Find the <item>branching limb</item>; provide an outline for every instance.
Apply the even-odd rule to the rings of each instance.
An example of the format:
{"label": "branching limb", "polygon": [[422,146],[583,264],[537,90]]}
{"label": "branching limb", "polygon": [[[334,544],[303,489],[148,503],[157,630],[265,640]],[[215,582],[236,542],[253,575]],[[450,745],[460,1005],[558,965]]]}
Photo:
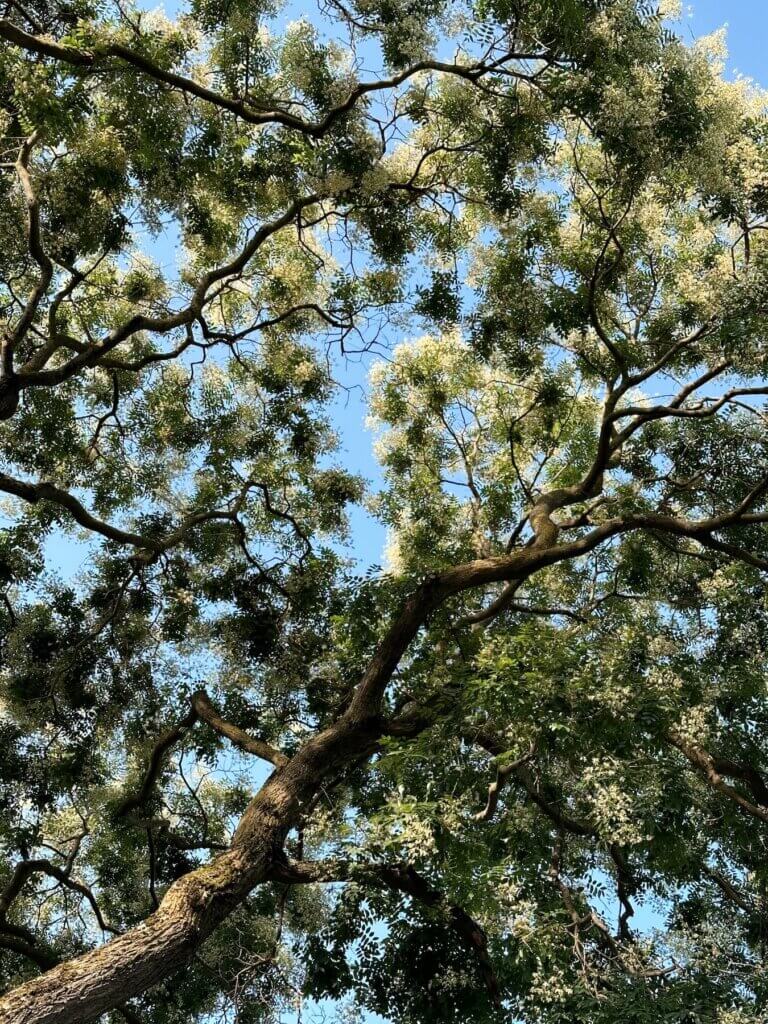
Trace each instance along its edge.
{"label": "branching limb", "polygon": [[44,874],[56,880],[63,886],[79,894],[87,900],[91,907],[101,930],[113,934],[119,934],[119,930],[105,921],[93,892],[86,884],[71,877],[71,864],[61,868],[47,859],[32,859],[19,862],[15,868],[10,881],[0,896],[0,928],[5,921],[6,915],[12,904],[19,895],[28,879],[35,874]]}
{"label": "branching limb", "polygon": [[[225,110],[246,122],[255,125],[278,124],[315,138],[324,136],[336,122],[355,107],[361,99],[373,93],[390,90],[406,82],[419,72],[432,71],[448,74],[473,82],[515,61],[547,59],[547,54],[509,52],[491,64],[466,65],[429,60],[418,61],[391,77],[357,84],[342,101],[316,121],[306,120],[284,109],[261,109],[243,99],[229,97],[207,87],[200,82],[163,68],[143,55],[119,43],[106,44],[89,51],[59,43],[52,39],[31,34],[6,19],[0,19],[0,36],[29,52],[48,57],[88,71],[100,70],[113,58],[137,68],[152,79]],[[506,69],[505,74],[524,79],[532,78],[524,72]]]}
{"label": "branching limb", "polygon": [[486,805],[482,810],[474,815],[474,820],[478,822],[487,821],[493,817],[497,808],[500,795],[503,788],[511,776],[528,763],[536,755],[532,747],[526,754],[511,763],[498,768],[495,779],[489,787]]}
{"label": "branching limb", "polygon": [[409,864],[383,865],[331,860],[322,862],[284,861],[275,864],[272,874],[273,879],[293,884],[342,881],[354,881],[361,884],[382,886],[407,894],[428,907],[445,910],[449,925],[478,959],[478,963],[485,985],[494,1004],[500,1006],[500,993],[498,980],[488,955],[486,935],[481,927],[462,909],[449,903],[441,892],[434,887]]}
{"label": "branching limb", "polygon": [[261,739],[255,738],[234,724],[223,719],[213,705],[205,690],[199,689],[190,698],[190,709],[177,725],[168,730],[157,740],[152,749],[148,767],[138,792],[121,801],[115,812],[120,818],[143,807],[148,801],[161,773],[165,755],[186,733],[198,720],[203,721],[217,733],[227,739],[239,749],[264,759],[279,768],[285,766],[289,760],[287,756]]}
{"label": "branching limb", "polygon": [[32,504],[47,501],[67,511],[80,526],[109,540],[139,549],[135,557],[139,564],[150,564],[165,552],[182,542],[195,527],[215,521],[230,522],[239,530],[243,528],[237,514],[249,490],[258,489],[263,492],[267,511],[274,517],[289,522],[307,551],[311,550],[309,538],[294,516],[289,512],[278,508],[272,503],[269,490],[265,484],[254,481],[247,481],[230,507],[195,513],[186,517],[177,528],[163,537],[155,538],[118,527],[95,516],[74,495],[50,482],[42,481],[35,483],[20,480],[0,472],[0,491],[10,494]]}
{"label": "branching limb", "polygon": [[178,724],[162,734],[153,747],[150,756],[149,764],[139,789],[136,793],[124,799],[115,810],[117,816],[122,817],[142,807],[146,804],[159,777],[163,767],[164,756],[185,734],[197,719],[197,711],[192,707]]}
{"label": "branching limb", "polygon": [[[122,343],[141,331],[165,333],[192,323],[200,317],[214,284],[239,276],[255,254],[269,238],[295,221],[303,210],[321,201],[323,196],[313,193],[296,199],[272,220],[262,224],[232,259],[206,272],[198,279],[187,305],[166,315],[154,316],[136,314],[115,328],[101,339],[90,344],[78,347],[79,351],[70,359],[53,368],[38,369],[35,357],[27,364],[20,367],[15,375],[6,381],[7,397],[4,404],[0,401],[0,419],[9,418],[14,414],[21,391],[26,388],[56,385],[70,379],[82,369],[99,365],[104,358]],[[15,394],[15,405],[10,401]]]}
{"label": "branching limb", "polygon": [[37,504],[41,501],[48,501],[67,510],[78,524],[86,529],[119,543],[133,546],[145,551],[160,550],[160,543],[138,534],[112,525],[92,515],[75,496],[49,482],[31,483],[14,478],[4,473],[0,473],[0,490],[33,504]]}
{"label": "branching limb", "polygon": [[459,621],[458,625],[478,625],[490,621],[509,608],[513,601],[515,595],[522,585],[523,580],[514,580],[505,586],[499,596],[484,608],[465,616]]}
{"label": "branching limb", "polygon": [[234,746],[243,751],[254,755],[273,764],[277,768],[282,767],[288,763],[289,758],[279,750],[262,740],[251,736],[234,724],[227,721],[220,716],[204,690],[200,690],[192,696],[192,706],[198,718],[210,726],[214,731],[228,739]]}
{"label": "branching limb", "polygon": [[[742,767],[724,759],[717,759],[700,746],[675,729],[670,729],[667,734],[668,742],[680,750],[711,788],[737,805],[747,814],[764,822],[768,822],[768,806],[754,803],[747,799],[737,790],[725,781],[722,774],[734,774],[740,778],[745,779],[745,771]],[[759,781],[755,780],[751,768],[746,772],[750,787],[754,781],[760,794],[764,795],[764,781],[755,771]],[[737,769],[732,773],[731,768]]]}

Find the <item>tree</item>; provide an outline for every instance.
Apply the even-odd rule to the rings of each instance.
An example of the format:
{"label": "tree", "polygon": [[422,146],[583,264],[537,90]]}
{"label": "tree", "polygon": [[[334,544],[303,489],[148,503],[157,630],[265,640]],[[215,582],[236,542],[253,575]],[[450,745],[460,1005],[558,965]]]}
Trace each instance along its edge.
{"label": "tree", "polygon": [[[7,2],[0,23],[2,317],[1,713],[0,1020],[13,1024],[95,1021],[273,1020],[304,996],[329,997],[403,1021],[763,1021],[766,873],[768,471],[765,429],[768,183],[765,97],[753,84],[723,78],[720,36],[685,47],[654,4],[626,0],[328,1],[310,17],[288,23],[271,1],[195,0],[173,21],[118,1]],[[369,400],[387,486],[377,495],[338,463],[332,405],[358,352],[386,354],[372,369]],[[346,549],[348,507],[364,500],[390,531],[387,569],[358,573],[367,553]],[[55,548],[76,535],[87,560],[78,571],[56,565]],[[632,927],[636,905],[654,906],[654,927]]]}

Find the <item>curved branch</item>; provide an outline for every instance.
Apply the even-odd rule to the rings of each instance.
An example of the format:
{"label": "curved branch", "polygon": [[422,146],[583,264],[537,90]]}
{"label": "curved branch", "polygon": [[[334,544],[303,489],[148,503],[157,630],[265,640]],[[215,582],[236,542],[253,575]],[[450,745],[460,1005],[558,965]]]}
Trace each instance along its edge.
{"label": "curved branch", "polygon": [[163,733],[153,746],[151,753],[148,767],[138,792],[124,799],[115,810],[116,817],[122,817],[145,805],[149,798],[162,770],[164,757],[167,751],[181,739],[197,719],[197,712],[193,707],[180,721],[177,725]]}
{"label": "curved branch", "polygon": [[20,893],[27,880],[34,874],[44,874],[56,880],[62,885],[84,897],[91,906],[99,926],[104,933],[120,934],[117,929],[105,921],[92,890],[85,884],[71,877],[70,870],[58,867],[46,858],[22,861],[16,865],[11,880],[0,898],[0,922],[4,921],[7,912],[13,902]]}
{"label": "curved branch", "polygon": [[[119,43],[101,45],[90,51],[58,43],[53,39],[32,35],[6,19],[0,19],[0,35],[24,50],[44,56],[87,70],[95,70],[108,59],[115,58],[140,70],[155,80],[227,111],[245,122],[256,125],[277,124],[316,138],[323,136],[344,115],[352,110],[360,99],[372,93],[389,90],[403,84],[419,72],[432,71],[448,74],[474,82],[514,61],[547,60],[547,54],[511,52],[491,64],[464,65],[427,59],[416,62],[391,77],[356,84],[341,102],[316,121],[306,120],[283,109],[261,110],[242,99],[234,99],[207,87],[195,80],[165,69],[141,54]],[[505,74],[522,79],[531,79],[530,75],[505,69]]]}
{"label": "curved branch", "polygon": [[83,347],[69,360],[54,368],[33,369],[36,365],[34,356],[15,373],[0,380],[0,419],[8,419],[15,413],[21,391],[27,388],[59,384],[73,377],[79,370],[99,365],[104,357],[124,341],[141,331],[164,333],[191,323],[201,315],[211,287],[218,282],[241,273],[264,242],[294,221],[304,209],[319,202],[322,197],[314,193],[295,200],[279,215],[256,230],[250,239],[232,259],[202,275],[195,286],[188,304],[178,311],[161,316],[134,315],[99,341]]}
{"label": "curved branch", "polygon": [[265,485],[249,481],[243,488],[230,509],[217,509],[188,515],[177,528],[161,538],[154,538],[117,527],[95,516],[71,493],[49,482],[43,481],[36,483],[19,480],[0,472],[0,490],[33,504],[48,501],[68,511],[79,525],[110,540],[137,548],[139,552],[135,557],[141,563],[148,564],[165,552],[183,541],[191,529],[202,524],[217,521],[231,522],[240,528],[237,512],[250,488],[259,488],[265,493],[268,511],[277,517],[290,521],[308,547],[309,541],[292,516],[271,506]]}
{"label": "curved branch", "polygon": [[80,501],[68,492],[49,482],[30,483],[16,479],[4,473],[0,473],[0,490],[33,504],[43,501],[49,501],[67,510],[78,524],[113,541],[151,551],[160,549],[161,544],[141,535],[114,526],[94,516],[84,507]]}
{"label": "curved branch", "polygon": [[198,720],[203,721],[217,733],[226,738],[237,748],[266,760],[276,767],[282,767],[288,763],[289,758],[266,742],[252,736],[220,716],[204,689],[199,689],[190,698],[191,709],[176,725],[161,735],[152,748],[148,767],[138,792],[124,799],[115,810],[117,817],[123,817],[146,804],[162,770],[163,760],[168,750],[175,745]]}
{"label": "curved branch", "polygon": [[[768,807],[749,801],[723,778],[723,774],[733,774],[743,779],[745,774],[742,766],[735,765],[730,761],[715,758],[702,747],[685,737],[677,729],[670,729],[667,734],[668,741],[685,755],[687,759],[712,789],[721,794],[741,808],[748,815],[764,822],[768,823]],[[758,791],[764,796],[765,785],[758,773],[752,769],[747,773],[754,784],[754,775],[759,780]]]}

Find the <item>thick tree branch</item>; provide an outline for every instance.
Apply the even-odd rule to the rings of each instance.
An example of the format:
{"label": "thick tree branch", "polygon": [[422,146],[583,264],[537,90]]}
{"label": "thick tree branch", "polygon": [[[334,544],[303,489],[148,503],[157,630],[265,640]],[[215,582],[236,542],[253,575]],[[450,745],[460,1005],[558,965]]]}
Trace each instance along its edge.
{"label": "thick tree branch", "polygon": [[287,764],[289,759],[286,755],[263,740],[253,737],[237,726],[223,719],[216,710],[205,691],[201,690],[192,695],[192,705],[199,719],[209,725],[214,731],[228,739],[234,746],[243,751],[254,755],[273,764],[277,768],[282,767]]}
{"label": "thick tree branch", "polygon": [[[726,782],[721,773],[726,773],[726,767],[733,766],[731,762],[715,758],[703,748],[682,734],[676,729],[670,729],[667,734],[670,743],[680,750],[712,789],[721,794],[738,806],[747,814],[764,822],[768,822],[768,806],[763,806],[749,801],[737,790]],[[738,770],[738,777],[744,777],[740,766],[735,766]],[[763,785],[761,778],[759,785]]]}

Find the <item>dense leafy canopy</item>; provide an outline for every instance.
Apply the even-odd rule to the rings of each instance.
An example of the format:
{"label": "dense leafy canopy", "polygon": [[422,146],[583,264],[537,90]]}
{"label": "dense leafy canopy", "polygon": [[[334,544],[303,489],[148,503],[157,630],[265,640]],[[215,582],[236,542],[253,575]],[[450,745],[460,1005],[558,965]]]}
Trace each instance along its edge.
{"label": "dense leafy canopy", "polygon": [[[328,0],[296,19],[273,0],[192,0],[171,19],[118,0],[8,0],[0,17],[0,849],[0,1019],[11,1024],[106,1019],[160,1023],[285,1020],[305,1001],[327,999],[345,1021],[371,1010],[398,1024],[456,1021],[745,1024],[765,1020],[768,874],[768,605],[768,404],[768,104],[755,84],[723,77],[721,36],[684,46],[669,27],[674,6],[630,0]],[[346,357],[365,352],[372,366],[366,396],[386,485],[376,493],[342,462],[336,400],[356,380]],[[384,570],[353,543],[348,510],[361,504],[390,531]]]}

